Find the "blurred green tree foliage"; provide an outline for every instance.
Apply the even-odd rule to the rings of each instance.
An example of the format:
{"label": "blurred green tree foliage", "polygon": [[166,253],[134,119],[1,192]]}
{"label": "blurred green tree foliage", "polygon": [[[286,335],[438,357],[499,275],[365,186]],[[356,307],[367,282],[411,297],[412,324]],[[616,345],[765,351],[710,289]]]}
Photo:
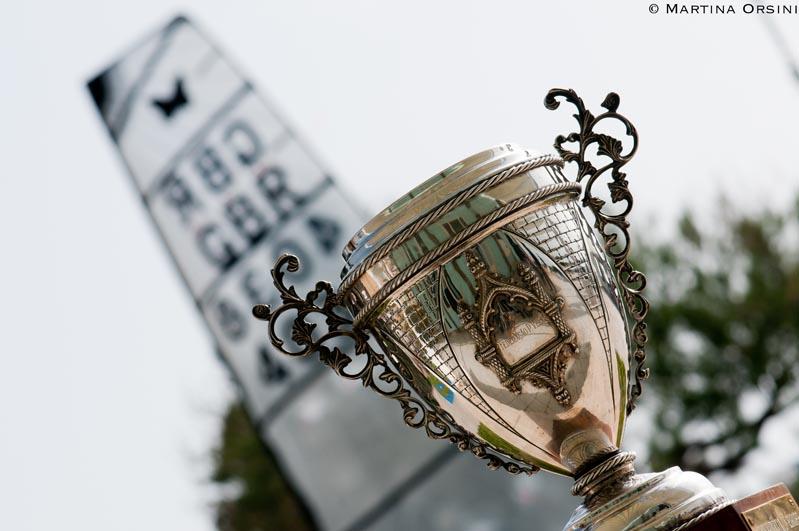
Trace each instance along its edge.
{"label": "blurred green tree foliage", "polygon": [[286,483],[272,455],[258,437],[242,406],[235,402],[228,409],[223,419],[221,438],[213,453],[213,482],[224,487],[221,491],[229,493],[214,504],[216,527],[221,531],[273,531],[278,530],[311,531],[314,527],[303,505]]}
{"label": "blurred green tree foliage", "polygon": [[[656,411],[650,445],[654,470],[676,465],[705,474],[718,470],[735,471],[758,444],[759,435],[766,422],[795,402],[799,396],[799,204],[785,213],[765,212],[755,215],[738,214],[723,200],[706,228],[698,226],[693,215],[682,216],[676,241],[641,248],[636,261],[650,278],[647,290],[652,307],[648,323],[651,376],[649,385],[659,396],[651,401]],[[795,445],[799,427],[785,425],[786,435]]]}

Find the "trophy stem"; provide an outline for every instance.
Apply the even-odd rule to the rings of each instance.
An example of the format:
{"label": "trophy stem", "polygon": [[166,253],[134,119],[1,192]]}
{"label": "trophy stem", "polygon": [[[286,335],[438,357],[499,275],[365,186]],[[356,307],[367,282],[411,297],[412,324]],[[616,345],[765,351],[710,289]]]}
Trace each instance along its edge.
{"label": "trophy stem", "polygon": [[636,454],[632,452],[617,452],[604,456],[598,464],[589,468],[583,473],[578,473],[576,480],[571,490],[573,495],[585,498],[585,505],[590,508],[600,505],[602,501],[611,499],[622,493],[625,485],[635,474],[634,462],[636,458]]}

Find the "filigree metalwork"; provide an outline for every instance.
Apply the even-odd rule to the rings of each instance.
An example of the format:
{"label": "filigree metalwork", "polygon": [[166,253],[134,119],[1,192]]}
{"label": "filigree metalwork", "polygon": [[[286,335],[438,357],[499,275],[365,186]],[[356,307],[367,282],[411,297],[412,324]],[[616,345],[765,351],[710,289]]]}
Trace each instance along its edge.
{"label": "filigree metalwork", "polygon": [[[468,451],[485,462],[490,469],[501,468],[513,474],[524,473],[530,475],[538,471],[538,467],[520,464],[500,457],[497,450],[481,442],[457,425],[450,415],[440,408],[417,397],[405,385],[405,381],[412,381],[411,372],[403,366],[399,356],[390,352],[391,362],[397,370],[388,363],[386,355],[373,349],[369,343],[370,336],[366,330],[352,326],[352,320],[344,316],[347,311],[340,303],[340,298],[329,282],[320,282],[304,297],[299,296],[294,287],[284,282],[285,272],[296,273],[300,267],[299,259],[292,255],[281,255],[271,272],[275,287],[279,290],[282,305],[273,311],[267,304],[253,306],[253,316],[269,322],[268,333],[272,344],[286,355],[297,357],[318,353],[320,361],[335,371],[338,375],[351,380],[360,380],[364,386],[381,395],[399,402],[405,423],[412,428],[423,429],[430,438],[448,440],[462,451]],[[282,314],[295,313],[291,329],[291,339],[299,348],[291,349],[277,331],[277,323]],[[343,338],[355,344],[351,354],[333,343]],[[326,330],[313,321],[313,317],[323,317]],[[392,348],[391,342],[382,341],[382,345],[388,349]]]}
{"label": "filigree metalwork", "polygon": [[[518,278],[502,278],[488,271],[485,263],[472,252],[468,250],[465,254],[468,266],[477,284],[477,293],[474,306],[459,303],[458,311],[464,327],[471,335],[476,345],[475,359],[493,371],[499,379],[502,385],[515,394],[521,394],[521,382],[527,381],[538,387],[548,388],[556,400],[564,406],[571,405],[571,396],[565,385],[566,358],[578,352],[574,331],[568,326],[561,314],[563,299],[552,294],[546,289],[538,275],[529,264],[523,263],[518,264]],[[520,314],[531,316],[536,314],[546,318],[554,334],[531,352],[527,352],[515,363],[505,359],[497,335],[498,321],[504,321],[507,328],[512,330],[514,326],[513,317]],[[549,328],[540,325],[539,330]]]}
{"label": "filigree metalwork", "polygon": [[[586,108],[581,98],[572,89],[551,89],[545,97],[545,106],[551,110],[558,109],[562,98],[576,107],[577,112],[574,116],[579,125],[579,132],[556,136],[554,147],[565,161],[577,163],[577,182],[584,182],[583,204],[594,214],[596,229],[603,235],[606,251],[612,260],[627,309],[635,323],[632,329],[634,371],[634,382],[630,387],[627,407],[628,413],[634,409],[642,391],[643,381],[649,377],[649,370],[645,366],[647,334],[645,320],[650,305],[643,295],[646,284],[645,275],[633,267],[629,260],[631,242],[628,217],[634,203],[625,174],[620,170],[633,158],[638,146],[638,135],[634,126],[628,119],[617,112],[620,100],[616,93],[609,93],[601,105],[607,111],[595,116]],[[626,154],[621,141],[609,135],[595,132],[597,125],[606,120],[616,120],[624,126],[626,133],[632,140],[632,145]],[[623,203],[622,212],[610,212],[605,201],[593,194],[593,186],[601,177],[609,178],[607,183],[612,203]],[[608,158],[610,162],[598,167],[588,160],[588,148],[596,143],[597,156]],[[564,143],[577,143],[578,151],[571,151],[564,147]]]}

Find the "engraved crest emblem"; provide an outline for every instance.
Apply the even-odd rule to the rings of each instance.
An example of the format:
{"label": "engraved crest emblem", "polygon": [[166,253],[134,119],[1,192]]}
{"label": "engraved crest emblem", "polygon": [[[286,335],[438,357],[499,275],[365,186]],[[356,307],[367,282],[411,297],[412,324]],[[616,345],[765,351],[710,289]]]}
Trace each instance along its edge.
{"label": "engraved crest emblem", "polygon": [[579,353],[574,332],[566,323],[562,315],[563,300],[548,283],[541,279],[538,272],[529,264],[520,263],[515,274],[506,279],[489,271],[484,262],[474,253],[467,250],[465,254],[468,266],[477,283],[477,291],[474,305],[458,303],[458,312],[465,329],[471,334],[476,346],[475,359],[493,371],[504,387],[516,394],[521,393],[521,382],[527,381],[538,387],[548,388],[558,402],[566,406],[571,405],[571,396],[565,385],[566,359]]}

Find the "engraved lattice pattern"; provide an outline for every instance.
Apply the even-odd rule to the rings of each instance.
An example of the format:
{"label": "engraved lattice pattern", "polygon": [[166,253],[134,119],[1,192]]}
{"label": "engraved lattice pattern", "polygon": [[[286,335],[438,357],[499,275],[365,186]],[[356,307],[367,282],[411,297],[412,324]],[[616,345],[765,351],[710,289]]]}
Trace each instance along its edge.
{"label": "engraved lattice pattern", "polygon": [[[438,296],[438,272],[436,271],[419,280],[415,285],[388,303],[378,317],[382,325],[386,327],[395,339],[433,371],[437,377],[451,386],[461,395],[493,419],[510,429],[509,425],[492,409],[474,387],[458,363],[446,339],[438,317],[430,318],[439,315]],[[412,328],[408,322],[415,324]]]}
{"label": "engraved lattice pattern", "polygon": [[594,274],[585,249],[583,227],[570,203],[558,202],[537,210],[512,222],[511,226],[519,233],[525,236],[554,260],[567,275],[577,289],[589,310],[597,326],[607,354],[610,355],[610,344],[606,317]]}
{"label": "engraved lattice pattern", "polygon": [[[594,271],[599,277],[600,285],[611,286],[617,304],[621,307],[621,297],[610,265],[606,258],[592,263],[596,265]],[[599,243],[597,236],[583,216],[575,216],[580,222],[580,227],[583,233],[585,240],[590,240],[597,249],[604,249],[603,245]],[[575,205],[571,208],[577,208]]]}

